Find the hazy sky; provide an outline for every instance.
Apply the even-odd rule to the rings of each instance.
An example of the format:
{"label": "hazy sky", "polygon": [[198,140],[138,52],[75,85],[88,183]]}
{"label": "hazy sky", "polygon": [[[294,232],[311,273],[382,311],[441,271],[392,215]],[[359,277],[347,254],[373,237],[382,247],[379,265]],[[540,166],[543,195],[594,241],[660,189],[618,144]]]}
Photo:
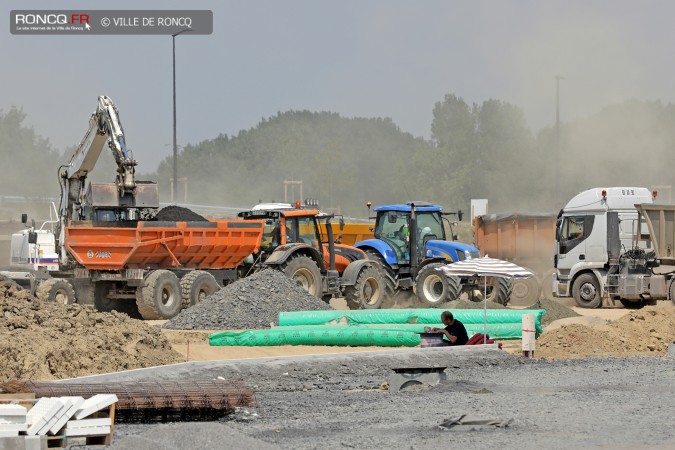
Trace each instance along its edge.
{"label": "hazy sky", "polygon": [[2,2],[0,53],[3,57],[0,88],[0,110],[17,104],[28,114],[27,122],[59,149],[80,142],[100,94],[109,95],[118,106],[129,144],[140,163],[140,171],[154,170],[158,161],[171,152],[172,134],[171,36],[13,36],[8,29],[10,9],[213,9],[214,34],[177,37],[178,144],[193,143],[225,133],[232,135],[256,125],[261,119],[289,109],[336,112],[344,116],[389,117],[405,131],[428,139],[434,104],[451,92],[473,103],[496,97],[522,107],[530,125],[535,130],[555,122],[555,75],[561,75],[561,119],[566,121],[592,114],[606,105],[631,98],[675,102],[675,62],[673,58],[675,1],[491,1],[303,0],[177,1],[39,1],[11,0]]}

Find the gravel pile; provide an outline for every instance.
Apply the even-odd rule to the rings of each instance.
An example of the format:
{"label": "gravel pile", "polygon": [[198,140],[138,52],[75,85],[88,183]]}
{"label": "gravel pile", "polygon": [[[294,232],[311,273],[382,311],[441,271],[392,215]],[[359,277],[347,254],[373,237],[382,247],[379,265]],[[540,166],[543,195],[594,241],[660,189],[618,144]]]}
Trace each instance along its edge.
{"label": "gravel pile", "polygon": [[159,211],[155,217],[155,220],[160,221],[173,221],[177,222],[200,221],[207,221],[209,220],[200,215],[194,212],[189,209],[177,206],[167,206]]}
{"label": "gravel pile", "polygon": [[542,298],[536,303],[529,307],[532,309],[543,309],[547,311],[542,318],[541,323],[545,326],[556,320],[571,317],[576,317],[581,316],[570,308],[554,300]]}
{"label": "gravel pile", "polygon": [[269,328],[272,323],[277,324],[278,312],[289,311],[316,310],[329,310],[333,308],[326,303],[310,294],[278,270],[267,269],[233,283],[208,297],[198,304],[184,310],[171,320],[162,325],[164,329],[177,329],[233,330]]}

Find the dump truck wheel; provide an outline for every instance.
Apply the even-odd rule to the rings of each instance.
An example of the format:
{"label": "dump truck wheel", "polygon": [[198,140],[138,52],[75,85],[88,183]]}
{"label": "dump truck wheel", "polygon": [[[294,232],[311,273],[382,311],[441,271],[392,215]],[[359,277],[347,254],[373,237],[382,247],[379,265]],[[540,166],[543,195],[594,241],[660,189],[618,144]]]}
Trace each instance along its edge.
{"label": "dump truck wheel", "polygon": [[44,281],[37,287],[35,295],[39,300],[58,303],[66,305],[67,304],[72,304],[76,302],[76,297],[75,292],[71,284],[67,280],[51,278]]}
{"label": "dump truck wheel", "polygon": [[443,273],[437,269],[443,266],[439,263],[432,263],[423,267],[419,272],[416,279],[416,294],[420,301],[425,305],[431,307],[436,307],[448,301],[449,288],[448,285],[448,277]]}
{"label": "dump truck wheel", "polygon": [[531,306],[539,300],[540,288],[539,284],[535,278],[528,278],[526,279],[514,279],[512,283],[512,290],[509,303],[514,306]]}
{"label": "dump truck wheel", "polygon": [[218,291],[220,287],[214,276],[210,273],[205,271],[195,270],[188,273],[180,279],[180,283],[182,294],[182,302],[183,308],[187,308],[201,302],[205,298]]}
{"label": "dump truck wheel", "polygon": [[171,319],[179,313],[182,307],[181,287],[178,279],[175,274],[167,270],[157,270],[150,273],[143,281],[142,285],[137,288],[136,295],[136,303],[142,318],[146,320]]}
{"label": "dump truck wheel", "polygon": [[640,299],[641,300],[635,300],[619,299],[620,302],[625,309],[638,309],[642,308],[645,304],[645,301]]}
{"label": "dump truck wheel", "polygon": [[385,297],[382,278],[380,271],[374,267],[364,267],[360,272],[354,285],[345,287],[344,296],[348,306],[351,309],[378,309],[381,307]]}
{"label": "dump truck wheel", "polygon": [[321,274],[316,262],[311,258],[304,256],[295,256],[281,267],[282,272],[288,277],[302,287],[312,295],[318,298],[322,298],[323,294],[322,289]]}
{"label": "dump truck wheel", "polygon": [[95,305],[95,284],[87,280],[81,280],[79,281],[74,281],[73,285],[76,296],[76,303],[84,305]]}
{"label": "dump truck wheel", "polygon": [[107,296],[109,291],[112,284],[111,282],[101,281],[94,283],[94,305],[97,311],[108,312],[115,311],[118,303],[117,301],[109,299]]}
{"label": "dump truck wheel", "polygon": [[597,308],[601,306],[602,300],[600,293],[599,285],[594,275],[586,273],[579,276],[574,282],[572,290],[573,296],[577,305],[583,308]]}
{"label": "dump truck wheel", "polygon": [[489,277],[493,279],[492,286],[488,285],[487,300],[496,303],[506,306],[509,302],[512,294],[513,285],[511,280],[509,278],[495,277]]}

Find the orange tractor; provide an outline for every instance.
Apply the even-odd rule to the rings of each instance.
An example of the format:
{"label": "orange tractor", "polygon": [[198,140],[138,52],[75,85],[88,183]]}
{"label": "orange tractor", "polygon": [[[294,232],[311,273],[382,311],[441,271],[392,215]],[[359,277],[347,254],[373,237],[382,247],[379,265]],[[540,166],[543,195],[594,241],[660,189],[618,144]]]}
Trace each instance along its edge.
{"label": "orange tractor", "polygon": [[335,216],[323,214],[319,210],[294,208],[273,204],[271,209],[263,205],[239,214],[244,220],[265,220],[261,246],[256,256],[251,258],[240,268],[242,276],[264,267],[271,267],[281,271],[294,280],[311,294],[328,302],[333,297],[343,296],[351,309],[373,309],[381,307],[384,297],[383,282],[377,262],[367,259],[366,254],[362,251],[353,247],[334,243],[333,229],[329,221]]}

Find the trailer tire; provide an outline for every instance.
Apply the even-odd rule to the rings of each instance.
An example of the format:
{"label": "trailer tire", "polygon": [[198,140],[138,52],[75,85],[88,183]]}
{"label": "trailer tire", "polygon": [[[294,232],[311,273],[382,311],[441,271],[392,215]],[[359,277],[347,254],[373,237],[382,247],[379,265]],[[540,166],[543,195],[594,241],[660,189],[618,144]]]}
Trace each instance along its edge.
{"label": "trailer tire", "polygon": [[541,288],[537,280],[533,277],[529,278],[521,279],[514,279],[512,283],[512,290],[509,303],[513,306],[530,306],[536,303],[539,299]]}
{"label": "trailer tire", "polygon": [[578,306],[591,309],[600,307],[602,303],[602,298],[600,294],[599,284],[594,275],[589,273],[586,273],[581,275],[574,281],[572,291],[573,296]]}
{"label": "trailer tire", "polygon": [[383,282],[380,271],[374,267],[370,266],[362,269],[359,274],[354,285],[345,287],[344,297],[350,309],[378,309],[381,307],[385,297]]}
{"label": "trailer tire", "polygon": [[669,297],[674,306],[675,304],[675,280],[671,282],[669,289]]}
{"label": "trailer tire", "polygon": [[323,294],[321,274],[316,262],[308,256],[296,255],[290,258],[286,263],[280,266],[280,270],[289,278],[295,282],[312,295],[318,298],[322,298]]}
{"label": "trailer tire", "polygon": [[175,274],[168,270],[155,270],[148,275],[137,289],[136,294],[136,302],[139,312],[144,320],[170,319],[176,316],[180,312],[182,305],[181,287],[178,279]]}
{"label": "trailer tire", "polygon": [[94,299],[94,305],[97,311],[106,312],[116,311],[118,302],[114,300],[109,299],[107,296],[108,293],[112,284],[111,282],[101,281],[93,283]]}
{"label": "trailer tire", "polygon": [[511,297],[513,286],[511,279],[507,278],[497,277],[492,277],[494,281],[493,282],[492,287],[487,294],[487,300],[496,303],[506,306],[509,302]]}
{"label": "trailer tire", "polygon": [[74,281],[73,285],[76,296],[76,303],[83,305],[95,305],[95,285],[90,281],[86,280],[82,280],[78,281]]}
{"label": "trailer tire", "polygon": [[187,308],[201,302],[205,298],[218,291],[220,287],[214,276],[209,272],[197,270],[192,270],[180,279],[180,283],[182,295],[182,304],[183,308]]}
{"label": "trailer tire", "polygon": [[443,266],[439,263],[432,263],[423,267],[419,272],[416,278],[416,294],[421,303],[429,307],[436,307],[448,301],[448,298],[450,289],[448,285],[448,277],[443,273],[436,269]]}
{"label": "trailer tire", "polygon": [[623,299],[620,298],[619,300],[622,305],[625,309],[639,309],[645,306],[645,301],[641,299],[637,300],[633,300]]}
{"label": "trailer tire", "polygon": [[65,305],[76,303],[76,296],[72,284],[66,280],[51,278],[46,280],[45,280],[38,285],[35,295],[38,299],[47,302],[53,302]]}

